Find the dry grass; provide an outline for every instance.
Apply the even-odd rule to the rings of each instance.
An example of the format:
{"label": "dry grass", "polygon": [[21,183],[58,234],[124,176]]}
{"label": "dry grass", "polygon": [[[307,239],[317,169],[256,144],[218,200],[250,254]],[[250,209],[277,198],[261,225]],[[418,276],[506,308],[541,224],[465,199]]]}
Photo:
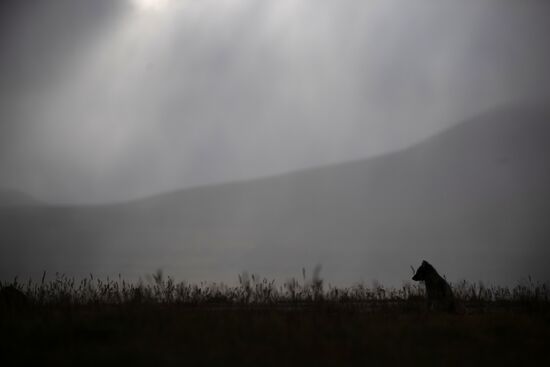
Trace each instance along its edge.
{"label": "dry grass", "polygon": [[141,283],[131,284],[121,279],[101,280],[90,277],[79,281],[60,275],[48,281],[21,283],[16,281],[2,284],[14,286],[28,296],[28,305],[11,309],[4,304],[0,316],[0,355],[10,366],[47,364],[66,365],[110,365],[122,363],[133,365],[226,365],[230,364],[271,366],[280,365],[421,365],[520,365],[550,362],[550,307],[548,286],[529,280],[513,288],[491,287],[463,282],[454,285],[455,294],[465,308],[465,313],[453,314],[426,311],[422,287],[406,285],[398,289],[360,285],[344,288],[326,287],[320,278],[293,280],[281,284],[243,273],[239,285],[178,283],[158,272]]}
{"label": "dry grass", "polygon": [[[346,288],[325,286],[323,280],[318,277],[318,272],[309,280],[304,277],[301,282],[295,278],[278,285],[275,281],[244,273],[238,276],[239,284],[235,286],[230,286],[223,283],[210,283],[190,284],[186,282],[177,282],[170,277],[165,277],[161,270],[136,283],[130,283],[123,280],[121,276],[116,279],[98,279],[91,276],[78,280],[56,273],[53,279],[47,281],[45,272],[40,282],[28,281],[22,284],[17,278],[10,282],[0,282],[0,289],[10,286],[17,289],[27,296],[33,306],[58,305],[120,305],[142,303],[187,306],[255,306],[265,306],[350,305],[365,307],[381,304],[406,308],[424,299],[424,287],[420,284],[405,283],[401,288],[388,288],[376,283],[370,287],[360,283]],[[536,282],[529,278],[514,287],[486,286],[482,283],[469,283],[465,281],[452,285],[455,296],[460,302],[469,307],[486,309],[498,307],[546,308],[550,303],[550,284]]]}

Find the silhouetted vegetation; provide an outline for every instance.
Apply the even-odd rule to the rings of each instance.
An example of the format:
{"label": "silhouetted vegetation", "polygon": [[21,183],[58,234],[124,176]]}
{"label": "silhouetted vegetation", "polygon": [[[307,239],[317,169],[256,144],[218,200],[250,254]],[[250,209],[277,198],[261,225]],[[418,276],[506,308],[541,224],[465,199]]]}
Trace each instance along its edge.
{"label": "silhouetted vegetation", "polygon": [[56,274],[55,279],[21,283],[17,280],[1,283],[0,341],[2,358],[12,365],[34,365],[38,364],[79,365],[126,363],[134,365],[225,365],[237,363],[241,365],[330,365],[369,364],[504,365],[550,360],[550,293],[548,285],[528,280],[513,288],[509,288],[462,282],[453,285],[453,290],[462,307],[462,312],[454,314],[427,310],[422,286],[407,284],[397,289],[375,284],[369,287],[362,284],[341,288],[326,285],[315,270],[311,278],[293,279],[281,284],[255,275],[241,274],[237,285],[177,282],[159,272],[132,284],[120,278],[103,280],[90,277],[79,280]]}

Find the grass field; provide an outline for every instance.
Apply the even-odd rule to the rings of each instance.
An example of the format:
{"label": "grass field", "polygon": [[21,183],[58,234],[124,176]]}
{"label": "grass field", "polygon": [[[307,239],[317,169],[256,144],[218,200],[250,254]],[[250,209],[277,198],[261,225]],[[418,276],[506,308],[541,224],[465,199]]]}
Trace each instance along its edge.
{"label": "grass field", "polygon": [[273,282],[242,274],[239,285],[231,287],[213,284],[192,285],[174,282],[158,273],[145,282],[132,285],[122,281],[100,281],[91,277],[78,282],[61,276],[51,281],[24,284],[9,282],[27,296],[24,301],[14,301],[3,297],[0,321],[0,358],[8,363],[2,366],[53,365],[218,365],[264,366],[305,365],[335,366],[358,365],[510,366],[531,365],[550,365],[550,307],[548,286],[531,282],[511,289],[461,283],[453,286],[462,310],[455,314],[427,310],[421,287],[407,285],[400,289],[386,289],[380,286],[368,287],[360,285],[344,289],[324,286],[320,279],[299,282],[294,280],[278,286]]}

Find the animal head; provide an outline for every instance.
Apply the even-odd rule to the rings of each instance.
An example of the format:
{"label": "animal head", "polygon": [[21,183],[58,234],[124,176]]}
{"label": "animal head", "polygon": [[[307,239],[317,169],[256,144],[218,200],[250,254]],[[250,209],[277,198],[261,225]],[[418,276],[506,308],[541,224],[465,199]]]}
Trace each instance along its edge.
{"label": "animal head", "polygon": [[416,271],[416,272],[412,278],[412,280],[417,281],[424,281],[431,275],[435,273],[436,273],[435,268],[430,264],[427,261],[423,260],[421,265]]}

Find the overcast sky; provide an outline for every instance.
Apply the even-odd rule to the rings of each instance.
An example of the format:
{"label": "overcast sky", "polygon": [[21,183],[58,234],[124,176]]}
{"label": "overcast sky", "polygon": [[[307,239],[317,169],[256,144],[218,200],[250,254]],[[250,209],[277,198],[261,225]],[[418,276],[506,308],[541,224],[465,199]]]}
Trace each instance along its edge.
{"label": "overcast sky", "polygon": [[361,158],[405,147],[469,117],[501,104],[550,98],[550,42],[550,1],[340,0],[50,0],[37,1],[3,0],[0,7],[0,187],[14,188],[51,202],[104,202],[123,200],[185,187],[272,174],[306,167]]}

